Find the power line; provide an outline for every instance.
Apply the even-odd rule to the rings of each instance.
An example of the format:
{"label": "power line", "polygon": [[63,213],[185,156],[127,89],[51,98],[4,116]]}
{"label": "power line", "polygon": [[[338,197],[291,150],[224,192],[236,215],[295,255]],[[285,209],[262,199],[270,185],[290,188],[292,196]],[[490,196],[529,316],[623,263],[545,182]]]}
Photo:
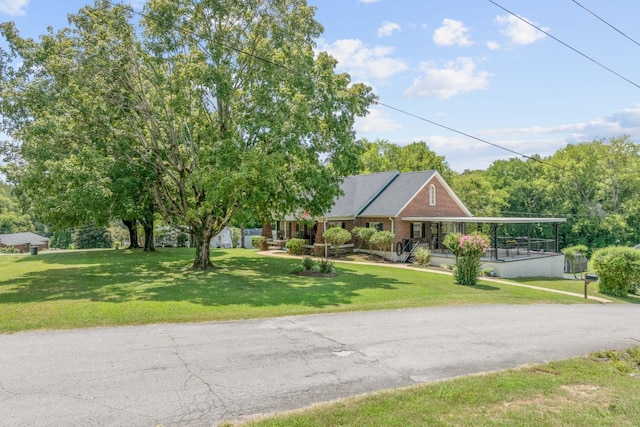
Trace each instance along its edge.
{"label": "power line", "polygon": [[[568,171],[562,167],[545,161],[533,156],[528,155],[500,145],[481,138],[446,125],[442,124],[394,106],[390,105],[378,100],[373,100],[374,103],[402,114],[425,122],[449,131],[491,146],[508,152],[517,156],[567,172],[575,174],[573,171]],[[306,75],[285,65],[265,58],[260,56],[209,38],[202,37],[195,32],[184,28],[179,28],[172,24],[172,28],[193,36],[200,40],[208,41],[235,52],[272,65],[289,72],[304,76]],[[150,19],[154,18],[141,12],[135,10],[129,6],[120,3],[116,3],[111,0],[104,0],[112,6],[125,7],[138,16]]]}
{"label": "power line", "polygon": [[543,33],[552,39],[566,47],[597,65],[631,84],[640,90],[640,85],[620,74],[591,57],[566,43],[539,27],[504,7],[492,0],[486,0],[530,26]]}
{"label": "power line", "polygon": [[626,38],[640,47],[640,43],[639,43],[631,37],[611,24],[607,21],[586,7],[579,2],[575,0],[572,0],[573,2],[574,3],[595,17]]}

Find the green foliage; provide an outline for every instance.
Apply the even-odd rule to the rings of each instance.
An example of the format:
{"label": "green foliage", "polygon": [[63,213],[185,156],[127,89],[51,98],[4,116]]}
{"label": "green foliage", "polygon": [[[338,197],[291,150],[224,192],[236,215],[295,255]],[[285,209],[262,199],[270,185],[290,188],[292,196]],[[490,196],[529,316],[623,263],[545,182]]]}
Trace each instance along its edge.
{"label": "green foliage", "polygon": [[431,252],[426,248],[422,246],[419,246],[419,247],[415,249],[414,254],[413,252],[415,259],[416,263],[422,266],[424,265],[428,265],[430,260],[431,254]]}
{"label": "green foliage", "polygon": [[639,289],[640,283],[640,251],[629,247],[618,247],[614,246],[600,249],[593,253],[591,259],[594,270],[599,276],[599,288],[600,292],[617,296],[625,296],[630,292],[635,292]]}
{"label": "green foliage", "polygon": [[366,244],[369,249],[371,249],[371,245],[370,240],[372,235],[377,231],[375,228],[365,227],[356,227],[351,230],[351,232],[355,239],[358,244],[358,249],[361,249],[363,243]]}
{"label": "green foliage", "polygon": [[319,260],[318,265],[318,271],[323,274],[331,274],[335,273],[335,269],[334,262],[325,258],[323,258]]}
{"label": "green foliage", "polygon": [[338,255],[337,254],[339,247],[347,242],[351,239],[351,234],[350,232],[340,227],[332,227],[323,232],[322,238],[328,243],[333,247],[334,251],[334,255]]}
{"label": "green foliage", "polygon": [[304,266],[300,264],[297,264],[293,266],[289,271],[290,274],[298,274],[303,272],[307,270],[305,268]]}
{"label": "green foliage", "polygon": [[19,250],[13,246],[8,246],[10,247],[0,247],[0,253],[4,253],[11,254],[20,253],[20,250]]}
{"label": "green foliage", "polygon": [[576,245],[574,246],[566,247],[561,251],[565,256],[566,259],[569,264],[571,271],[575,277],[575,273],[579,272],[577,268],[578,266],[578,261],[581,259],[586,259],[588,249],[586,245]]}
{"label": "green foliage", "polygon": [[68,249],[71,244],[72,244],[73,240],[72,230],[64,230],[62,231],[58,231],[54,232],[50,240],[50,247],[54,248],[63,249]]}
{"label": "green foliage", "polygon": [[428,170],[437,170],[447,182],[453,177],[454,173],[445,160],[443,156],[439,156],[429,148],[425,142],[421,141],[417,141],[402,147],[384,140],[369,141],[365,139],[363,141],[364,150],[360,157],[359,169],[361,173],[365,174],[395,170],[402,172],[421,171]]}
{"label": "green foliage", "polygon": [[[21,156],[28,159],[31,170],[23,175],[17,163],[11,166],[28,199],[42,199],[40,214],[82,224],[89,218],[98,223],[124,211],[136,212],[136,194],[153,194],[155,205],[165,221],[193,237],[196,248],[192,269],[210,269],[209,242],[241,211],[244,219],[266,217],[302,209],[313,216],[327,211],[338,194],[341,178],[357,171],[357,157],[363,145],[354,138],[353,125],[356,118],[366,115],[375,97],[370,87],[352,81],[347,73],[336,73],[337,60],[314,48],[323,28],[314,18],[315,10],[304,0],[264,0],[252,6],[235,0],[224,0],[205,5],[198,0],[147,2],[144,16],[138,20],[130,9],[101,0],[69,17],[69,27],[36,40],[23,40],[11,24],[1,26],[11,51],[23,64],[2,67],[0,105]],[[258,56],[272,61],[256,61]]]}
{"label": "green foliage", "polygon": [[392,250],[392,246],[396,238],[394,233],[392,233],[389,231],[376,231],[370,238],[370,242],[373,247],[381,251],[386,251],[387,249]]}
{"label": "green foliage", "polygon": [[306,271],[309,271],[313,269],[315,263],[313,259],[311,257],[307,256],[305,256],[302,260],[302,265]]}
{"label": "green foliage", "polygon": [[78,229],[77,229],[73,235],[73,244],[76,249],[105,248],[111,248],[113,244],[112,239],[108,231],[105,227],[98,227],[90,224]]}
{"label": "green foliage", "polygon": [[241,231],[239,228],[235,227],[231,227],[231,232],[232,248],[236,248],[240,246],[240,239],[242,238]]}
{"label": "green foliage", "polygon": [[456,257],[455,265],[453,270],[456,282],[462,285],[471,286],[477,284],[477,280],[481,273],[481,265],[480,260],[482,256],[487,250],[489,246],[489,237],[481,233],[475,232],[467,235],[463,235],[459,233],[451,233],[446,236],[443,243]]}
{"label": "green foliage", "polygon": [[289,253],[293,255],[302,255],[304,252],[306,241],[304,239],[294,238],[293,239],[289,239],[286,244],[286,247]]}
{"label": "green foliage", "polygon": [[251,243],[253,247],[257,248],[260,250],[267,250],[267,238],[264,236],[253,236],[251,239]]}

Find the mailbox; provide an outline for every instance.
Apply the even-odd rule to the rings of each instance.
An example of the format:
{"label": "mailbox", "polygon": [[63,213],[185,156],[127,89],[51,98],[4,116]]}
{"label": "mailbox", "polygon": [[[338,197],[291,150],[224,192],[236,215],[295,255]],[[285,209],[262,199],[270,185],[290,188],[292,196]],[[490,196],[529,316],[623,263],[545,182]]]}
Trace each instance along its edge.
{"label": "mailbox", "polygon": [[589,283],[593,282],[597,282],[599,279],[598,275],[589,273],[587,273],[586,275],[585,273],[584,288],[584,298],[586,299],[588,298],[587,293],[587,287]]}
{"label": "mailbox", "polygon": [[585,281],[592,282],[597,282],[599,279],[598,275],[594,274],[589,274],[589,273],[585,275]]}

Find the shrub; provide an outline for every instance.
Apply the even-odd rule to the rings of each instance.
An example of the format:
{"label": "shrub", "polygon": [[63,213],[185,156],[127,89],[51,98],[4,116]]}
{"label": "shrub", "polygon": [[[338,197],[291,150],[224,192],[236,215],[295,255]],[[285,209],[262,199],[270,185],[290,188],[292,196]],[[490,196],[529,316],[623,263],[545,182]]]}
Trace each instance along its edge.
{"label": "shrub", "polygon": [[354,237],[355,237],[358,243],[358,249],[361,249],[363,243],[367,245],[368,248],[371,249],[371,245],[370,240],[372,235],[378,231],[374,228],[362,227],[356,227],[350,231]]}
{"label": "shrub", "polygon": [[335,254],[337,257],[338,247],[344,244],[351,239],[351,233],[344,229],[340,227],[333,227],[326,230],[323,234],[323,239],[328,243],[334,248],[334,256]]}
{"label": "shrub", "polygon": [[267,250],[268,246],[267,245],[267,238],[264,236],[253,236],[251,239],[251,243],[254,247],[259,249],[260,250]]}
{"label": "shrub", "polygon": [[240,246],[240,241],[242,237],[242,234],[240,228],[234,227],[231,228],[231,232],[232,248],[236,248]]}
{"label": "shrub", "polygon": [[286,244],[286,247],[289,253],[293,255],[302,255],[304,252],[304,247],[306,243],[305,239],[293,238],[289,240],[288,240]]}
{"label": "shrub", "polygon": [[428,265],[430,260],[431,253],[427,248],[420,246],[415,249],[414,253],[415,261],[420,265]]}
{"label": "shrub", "polygon": [[445,263],[441,264],[440,263],[440,268],[444,270],[450,270],[451,266],[447,264],[443,264]]}
{"label": "shrub", "polygon": [[331,261],[325,258],[324,258],[319,261],[318,265],[318,269],[320,273],[325,274],[331,274],[335,272],[335,269],[333,261]]}
{"label": "shrub", "polygon": [[389,231],[377,231],[371,236],[370,241],[371,245],[377,249],[384,251],[388,249],[392,251],[392,246],[395,239],[395,235]]}
{"label": "shrub", "polygon": [[488,236],[478,232],[467,235],[463,235],[459,233],[452,233],[446,236],[443,243],[455,255],[456,259],[455,265],[453,270],[456,281],[462,285],[473,285],[477,284],[477,279],[481,272],[481,265],[480,260],[483,254],[487,251],[489,244],[489,240]]}
{"label": "shrub", "polygon": [[291,270],[290,269],[289,274],[297,274],[301,273],[305,271],[305,269],[302,265],[298,264],[294,266],[293,266]]}
{"label": "shrub", "polygon": [[102,248],[111,248],[113,243],[111,236],[107,229],[104,227],[97,227],[92,224],[90,224],[78,229],[77,229],[73,235],[73,243],[75,248],[79,249]]}
{"label": "shrub", "polygon": [[302,265],[306,271],[309,271],[313,269],[315,263],[311,257],[307,256],[302,259]]}
{"label": "shrub", "polygon": [[584,260],[588,251],[588,247],[584,245],[576,245],[562,249],[562,253],[564,254],[566,259],[569,264],[570,269],[572,274],[576,277],[575,273],[585,271],[582,269],[578,270],[579,260]]}
{"label": "shrub", "polygon": [[5,253],[9,254],[20,253],[20,250],[19,250],[13,246],[8,246],[10,247],[0,248],[0,253]]}
{"label": "shrub", "polygon": [[626,296],[628,292],[636,292],[640,284],[640,251],[627,247],[612,246],[600,249],[594,252],[592,256],[592,264],[595,271],[599,276],[599,288],[600,292],[616,296]]}

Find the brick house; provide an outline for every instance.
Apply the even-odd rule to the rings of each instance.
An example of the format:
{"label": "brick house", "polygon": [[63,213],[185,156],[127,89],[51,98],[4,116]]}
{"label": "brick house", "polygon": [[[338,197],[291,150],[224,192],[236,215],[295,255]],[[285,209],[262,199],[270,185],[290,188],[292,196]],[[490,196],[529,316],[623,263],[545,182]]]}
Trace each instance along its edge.
{"label": "brick house", "polygon": [[[342,193],[328,212],[318,218],[297,218],[290,216],[276,223],[274,238],[278,237],[280,246],[288,239],[294,237],[307,239],[317,254],[319,245],[325,251],[322,238],[323,230],[336,226],[351,230],[355,227],[369,227],[393,232],[396,238],[395,250],[381,254],[395,261],[403,261],[409,258],[413,248],[419,245],[431,249],[431,265],[451,264],[454,258],[442,243],[446,234],[458,232],[467,233],[467,228],[488,230],[491,240],[491,247],[483,260],[483,266],[494,269],[500,277],[538,276],[543,277],[563,277],[564,257],[558,249],[558,226],[565,222],[565,218],[499,217],[474,217],[437,171],[427,171],[404,173],[393,171],[347,177],[341,185]],[[549,235],[541,237],[539,230],[546,227]]]}
{"label": "brick house", "polygon": [[0,234],[0,248],[4,248],[13,247],[17,249],[21,252],[29,252],[31,247],[36,247],[39,249],[48,249],[49,242],[49,238],[44,237],[30,232],[22,232],[24,233],[4,234]]}
{"label": "brick house", "polygon": [[[276,223],[276,231],[282,239],[297,237],[307,238],[312,242],[322,242],[322,232],[328,228],[339,226],[348,230],[358,227],[370,227],[393,232],[399,242],[420,242],[434,249],[440,248],[444,237],[447,233],[460,231],[464,226],[461,220],[454,222],[440,222],[438,218],[464,218],[473,216],[437,171],[431,170],[418,172],[402,173],[395,171],[384,172],[366,175],[358,175],[345,178],[341,186],[343,195],[338,197],[330,210],[311,225],[291,217]],[[428,218],[428,220],[406,220],[410,217]]]}

